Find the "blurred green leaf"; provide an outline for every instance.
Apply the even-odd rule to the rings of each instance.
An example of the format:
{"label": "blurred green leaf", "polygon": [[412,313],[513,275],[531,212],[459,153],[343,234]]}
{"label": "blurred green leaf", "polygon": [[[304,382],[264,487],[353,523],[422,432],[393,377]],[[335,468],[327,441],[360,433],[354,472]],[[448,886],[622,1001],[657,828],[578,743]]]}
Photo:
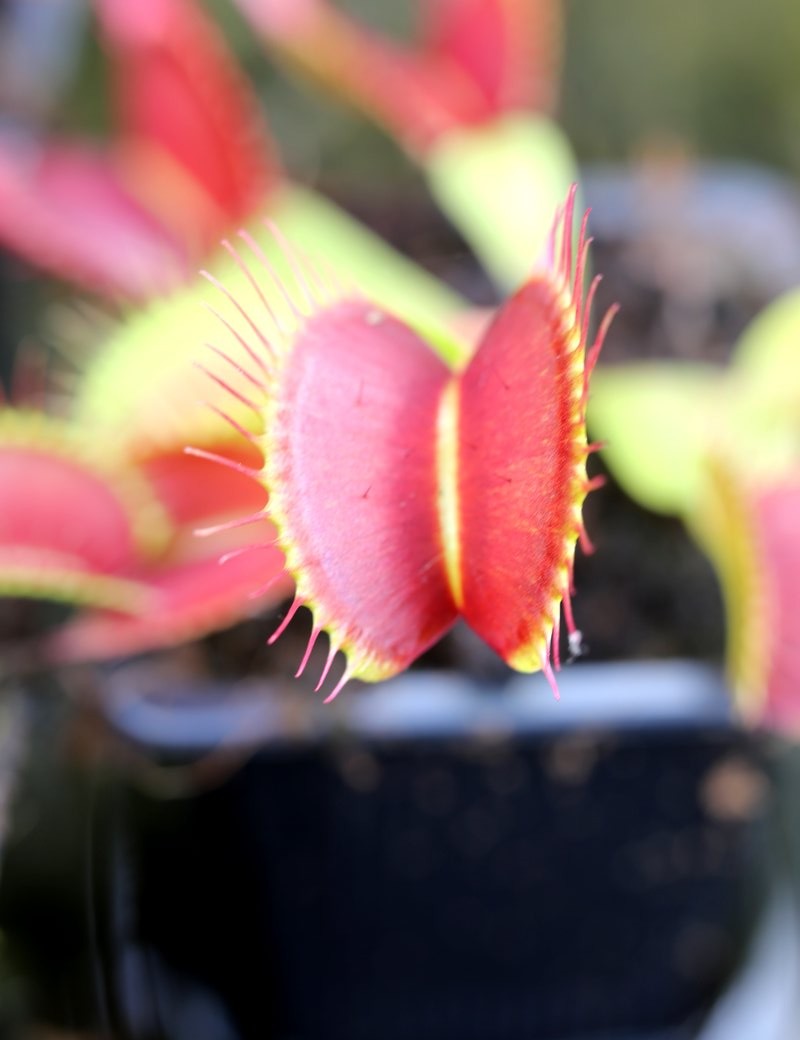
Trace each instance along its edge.
{"label": "blurred green leaf", "polygon": [[556,124],[543,117],[513,115],[484,126],[448,134],[433,150],[424,163],[433,194],[445,212],[469,242],[482,262],[503,289],[516,289],[543,255],[557,208],[564,202],[569,186],[578,179],[575,159],[566,137]]}
{"label": "blurred green leaf", "polygon": [[462,297],[395,250],[380,238],[321,195],[295,185],[286,185],[272,203],[271,212],[274,220],[289,240],[312,257],[322,257],[342,277],[351,281],[370,298],[402,318],[418,330],[448,363],[457,364],[466,354],[453,331],[452,322],[470,306]]}
{"label": "blurred green leaf", "polygon": [[732,372],[736,397],[736,417],[738,425],[746,427],[749,433],[771,440],[781,439],[794,447],[796,457],[800,448],[800,290],[795,290],[780,297],[766,308],[750,325],[739,340],[733,357]]}
{"label": "blurred green leaf", "polygon": [[588,417],[591,436],[604,443],[603,456],[618,482],[630,496],[642,505],[656,512],[686,516],[693,507],[704,480],[704,460],[710,443],[715,440],[720,423],[725,375],[714,367],[697,364],[643,362],[626,366],[599,368],[593,377]]}
{"label": "blurred green leaf", "polygon": [[[247,334],[255,351],[264,349],[260,338],[274,335],[274,324],[266,305],[290,328],[295,320],[282,287],[302,305],[304,293],[284,246],[266,231],[260,218],[249,222],[257,247],[273,273],[265,268],[259,255],[235,235],[230,238],[242,260],[237,262],[222,248],[207,265],[222,290],[199,278],[190,286],[128,314],[108,338],[78,387],[75,405],[76,420],[99,435],[121,440],[122,451],[138,454],[219,443],[238,435],[204,403],[214,397],[208,376],[195,366],[210,362],[208,345],[225,350],[232,346],[231,332],[209,306],[237,325],[237,304],[248,317]],[[269,214],[283,237],[318,269],[323,282],[333,278],[357,290],[413,325],[445,360],[455,365],[467,350],[449,324],[468,307],[462,299],[329,202],[307,190],[287,185],[271,198]],[[218,403],[240,423],[256,432],[252,410],[225,392]],[[253,390],[229,365],[223,378],[245,396]]]}

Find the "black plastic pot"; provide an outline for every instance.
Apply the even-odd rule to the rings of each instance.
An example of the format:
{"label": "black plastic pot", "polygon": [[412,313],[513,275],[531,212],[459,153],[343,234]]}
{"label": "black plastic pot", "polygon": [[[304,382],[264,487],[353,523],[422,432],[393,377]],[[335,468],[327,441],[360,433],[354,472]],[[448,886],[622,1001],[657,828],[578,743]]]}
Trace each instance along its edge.
{"label": "black plastic pot", "polygon": [[[759,743],[733,726],[717,673],[692,664],[575,667],[565,672],[558,705],[540,679],[516,681],[501,690],[482,689],[446,675],[417,674],[376,689],[348,692],[331,710],[253,689],[111,699],[112,725],[166,768],[160,781],[214,776],[210,789],[171,799],[144,791],[129,774],[105,782],[93,810],[92,939],[98,975],[98,1003],[111,1036],[135,1040],[372,1040],[554,1040],[699,1037],[717,1021],[709,1013],[733,985],[776,890],[771,777]],[[724,1040],[772,1040],[752,999],[745,1033],[726,1032]]]}
{"label": "black plastic pot", "polygon": [[[407,1040],[787,1040],[796,1019],[800,957],[794,895],[789,886],[796,756],[733,725],[721,680],[711,668],[674,663],[575,666],[562,672],[562,700],[556,704],[540,676],[489,689],[448,673],[416,673],[376,688],[350,689],[332,706],[262,685],[141,692],[141,670],[124,668],[110,676],[104,739],[81,716],[66,721],[63,702],[37,739],[35,789],[20,795],[0,886],[0,921],[33,1017],[117,1040]],[[64,763],[88,744],[106,763],[88,769]]]}

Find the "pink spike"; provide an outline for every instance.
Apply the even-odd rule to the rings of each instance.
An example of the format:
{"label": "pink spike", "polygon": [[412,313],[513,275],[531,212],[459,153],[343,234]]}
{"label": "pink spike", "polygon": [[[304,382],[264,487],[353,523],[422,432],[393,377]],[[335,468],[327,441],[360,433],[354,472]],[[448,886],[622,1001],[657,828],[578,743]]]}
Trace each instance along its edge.
{"label": "pink spike", "polygon": [[298,669],[295,674],[295,678],[300,678],[306,667],[315,644],[321,631],[319,627],[314,627],[312,631],[304,654]]}
{"label": "pink spike", "polygon": [[267,645],[273,645],[286,629],[298,610],[303,604],[301,598],[296,595],[291,606],[276,631],[271,635],[267,641]]}
{"label": "pink spike", "polygon": [[619,305],[615,303],[607,311],[602,321],[593,345],[587,356],[585,367],[585,380],[589,378],[596,364],[606,336],[611,323],[619,310]]}
{"label": "pink spike", "polygon": [[591,555],[595,550],[594,546],[586,532],[585,528],[582,524],[579,529],[579,540],[582,551],[587,555]]}
{"label": "pink spike", "polygon": [[588,457],[588,455],[597,453],[605,449],[606,445],[606,442],[601,441],[597,442],[593,442],[589,443],[586,447],[586,453]]}
{"label": "pink spike", "polygon": [[553,629],[551,636],[552,657],[555,670],[559,671],[561,666],[560,653],[560,631],[561,625],[560,608],[556,613],[554,620]]}
{"label": "pink spike", "polygon": [[573,183],[570,187],[565,204],[562,228],[562,237],[561,272],[564,283],[569,284],[572,273],[572,230],[574,215],[575,198],[577,191],[577,185]]}
{"label": "pink spike", "polygon": [[204,342],[204,346],[231,367],[252,385],[263,393],[266,393],[266,385],[223,350],[208,342]]}
{"label": "pink spike", "polygon": [[574,574],[574,558],[570,558],[567,563],[567,589],[564,594],[564,598],[566,605],[564,608],[569,620],[572,624],[572,630],[575,627],[572,621],[572,614],[570,597],[575,595]]}
{"label": "pink spike", "polygon": [[577,259],[579,259],[581,253],[585,251],[587,243],[592,241],[588,234],[588,224],[591,212],[591,208],[587,207],[582,216],[579,230],[577,246]]}
{"label": "pink spike", "polygon": [[571,601],[571,595],[574,595],[574,589],[572,585],[572,569],[570,566],[570,571],[568,577],[568,590],[563,593],[562,606],[568,634],[569,637],[577,630],[574,619]]}
{"label": "pink spike", "polygon": [[338,272],[326,258],[315,254],[313,258],[295,245],[295,250],[311,276],[319,292],[318,300],[322,303],[329,304],[345,298],[365,298],[366,294],[344,270]]}
{"label": "pink spike", "polygon": [[596,275],[591,282],[586,297],[585,303],[582,314],[580,345],[585,346],[588,336],[588,328],[591,314],[591,310],[596,292],[599,285],[602,280],[602,275]]}
{"label": "pink spike", "polygon": [[585,491],[588,493],[598,490],[606,485],[606,479],[604,475],[599,475],[587,480],[585,484]]}
{"label": "pink spike", "polygon": [[541,659],[541,669],[550,686],[555,700],[560,701],[560,694],[555,676],[549,658],[550,647],[548,646],[545,653]]}
{"label": "pink spike", "polygon": [[266,218],[264,223],[281,249],[295,277],[296,282],[312,313],[317,309],[310,288],[307,276],[292,245],[283,234],[278,226],[271,219]]}
{"label": "pink spike", "polygon": [[[308,285],[317,306],[329,302],[335,295],[332,291],[332,286],[322,275],[317,261],[313,259],[295,244],[294,249],[306,273]],[[340,291],[339,295],[343,295]]]}
{"label": "pink spike", "polygon": [[557,263],[557,254],[558,250],[557,235],[558,229],[561,225],[563,214],[563,206],[559,205],[556,210],[554,219],[548,236],[547,255],[548,267],[556,274],[558,274]]}
{"label": "pink spike", "polygon": [[[271,321],[280,329],[280,326],[274,313],[260,285],[242,256],[237,251],[226,239],[222,243],[223,247],[227,250],[236,264],[242,271],[260,300],[266,311]],[[238,235],[247,241],[246,233],[243,229],[239,229]]]}
{"label": "pink spike", "polygon": [[575,277],[571,299],[575,312],[575,326],[582,331],[585,329],[585,316],[591,309],[592,296],[584,293],[584,279],[590,246],[594,240],[590,237],[583,245],[577,256]]}
{"label": "pink spike", "polygon": [[[264,220],[265,224],[280,248],[299,284],[307,301],[313,312],[317,310],[321,304],[330,300],[331,296],[331,287],[322,276],[318,268],[305,251],[301,250],[297,245],[289,242],[277,226],[272,224],[269,220]],[[300,318],[304,316],[292,304],[293,308]]]}
{"label": "pink spike", "polygon": [[227,413],[211,402],[203,401],[201,404],[211,410],[220,418],[228,424],[237,432],[252,443],[258,445],[260,439],[253,433],[240,424]]}
{"label": "pink spike", "polygon": [[336,655],[338,648],[332,641],[329,646],[329,651],[318,682],[314,690],[315,693],[319,691],[323,685],[327,677]]}
{"label": "pink spike", "polygon": [[578,243],[575,275],[573,284],[572,301],[577,313],[576,324],[581,324],[584,272],[585,272],[589,249],[593,241],[592,237],[587,237],[586,233],[590,210],[586,210],[582,220]]}
{"label": "pink spike", "polygon": [[214,276],[205,270],[200,270],[200,275],[205,278],[227,298],[247,323],[259,339],[267,351],[271,354],[273,354],[272,345],[246,311],[227,288]]}
{"label": "pink spike", "polygon": [[282,574],[275,575],[265,583],[255,589],[250,591],[247,595],[248,600],[254,600],[261,597],[274,587],[274,585],[285,575],[281,573]]}
{"label": "pink spike", "polygon": [[352,676],[351,666],[348,664],[339,680],[330,694],[324,699],[323,703],[327,704],[332,702],[350,679]]}
{"label": "pink spike", "polygon": [[252,551],[267,548],[271,543],[260,542],[258,543],[253,543],[230,550],[219,557],[218,564],[223,565]]}
{"label": "pink spike", "polygon": [[[194,529],[193,534],[197,537],[203,538],[209,537],[255,523],[264,520],[266,514],[264,510],[244,517],[238,517],[234,519],[217,524]],[[186,453],[193,454],[189,449],[184,449]]]}
{"label": "pink spike", "polygon": [[[297,319],[302,319],[303,317],[280,277],[275,270],[265,252],[254,238],[243,228],[237,233],[249,246],[251,250],[265,269],[273,285],[280,294],[289,309]],[[268,306],[269,310],[278,329],[285,337],[290,331],[282,321],[277,313]]]}
{"label": "pink spike", "polygon": [[587,247],[593,240],[587,233],[589,220],[591,213],[591,208],[587,207],[582,217],[580,226],[577,246],[578,256],[586,251]]}
{"label": "pink spike", "polygon": [[226,381],[214,373],[200,362],[193,362],[193,366],[202,372],[222,389],[227,392],[241,403],[251,410],[256,416],[261,417],[261,412],[258,406],[250,399],[234,388]]}
{"label": "pink spike", "polygon": [[[233,326],[228,319],[223,316],[219,311],[206,301],[202,301],[202,306],[223,324],[240,345],[251,358],[266,375],[270,375],[270,369],[263,359],[258,356],[251,346],[237,330]],[[274,351],[271,343],[267,343],[266,348],[271,358],[274,357]]]}
{"label": "pink spike", "polygon": [[319,256],[314,259],[321,272],[322,284],[329,296],[341,298],[352,297],[361,297],[365,295],[358,285],[343,271],[337,272],[329,261],[324,257]]}
{"label": "pink spike", "polygon": [[261,471],[230,459],[224,456],[197,448],[191,447],[185,447],[183,450],[184,454],[206,459],[224,466],[244,475],[255,479],[259,479]]}

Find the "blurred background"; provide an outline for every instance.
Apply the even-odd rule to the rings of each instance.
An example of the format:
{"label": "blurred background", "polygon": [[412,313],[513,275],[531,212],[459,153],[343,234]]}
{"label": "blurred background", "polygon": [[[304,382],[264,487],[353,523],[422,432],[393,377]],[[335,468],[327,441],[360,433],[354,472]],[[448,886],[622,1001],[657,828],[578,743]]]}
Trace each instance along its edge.
{"label": "blurred background", "polygon": [[[352,687],[327,709],[290,678],[307,640],[303,630],[265,647],[277,611],[172,650],[127,662],[23,679],[3,676],[0,737],[0,1020],[3,1036],[187,1040],[408,1038],[498,1040],[787,1040],[796,1035],[800,982],[795,752],[792,742],[742,729],[733,718],[722,668],[727,628],[718,578],[679,520],[649,512],[628,498],[599,461],[608,485],[586,503],[585,518],[597,552],[578,556],[576,612],[588,654],[564,672],[561,706],[553,704],[543,679],[514,676],[461,625],[402,678],[378,688]],[[569,0],[563,4],[563,70],[555,117],[577,155],[585,201],[593,207],[594,267],[604,274],[596,309],[622,304],[604,349],[603,365],[650,359],[698,360],[724,366],[745,326],[777,295],[800,284],[800,21],[794,0],[711,0],[654,6],[631,0]],[[252,83],[288,175],[329,197],[477,306],[495,305],[499,293],[435,202],[418,167],[386,133],[281,67],[228,0],[204,3]],[[108,136],[112,127],[108,64],[88,6],[78,0],[0,0],[0,132]],[[58,349],[90,296],[41,273],[10,251],[0,253],[0,375],[9,386],[17,356],[36,343],[63,387],[71,385]],[[412,39],[417,5],[389,0],[350,0],[339,7],[398,39]],[[1,645],[62,620],[67,608],[0,599]]]}

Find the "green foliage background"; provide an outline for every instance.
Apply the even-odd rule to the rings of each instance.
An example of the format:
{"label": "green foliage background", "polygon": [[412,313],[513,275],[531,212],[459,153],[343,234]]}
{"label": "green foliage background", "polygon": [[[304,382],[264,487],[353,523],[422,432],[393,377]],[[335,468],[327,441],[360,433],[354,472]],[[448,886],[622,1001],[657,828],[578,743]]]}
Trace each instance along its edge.
{"label": "green foliage background", "polygon": [[758,4],[746,0],[672,0],[668,3],[637,0],[567,0],[567,46],[562,109],[563,121],[581,160],[625,160],[645,142],[664,137],[679,140],[702,157],[728,157],[761,161],[800,176],[800,10],[795,0],[767,0]]}

